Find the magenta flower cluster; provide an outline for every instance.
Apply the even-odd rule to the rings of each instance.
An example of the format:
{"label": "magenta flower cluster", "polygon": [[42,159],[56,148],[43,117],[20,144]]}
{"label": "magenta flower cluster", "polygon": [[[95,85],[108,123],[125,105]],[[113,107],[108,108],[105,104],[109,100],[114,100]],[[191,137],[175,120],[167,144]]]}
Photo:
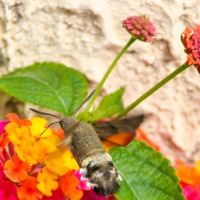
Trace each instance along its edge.
{"label": "magenta flower cluster", "polygon": [[144,15],[145,16],[133,16],[129,17],[126,19],[122,21],[123,27],[132,35],[134,39],[139,39],[139,40],[147,42],[152,41],[153,37],[157,36],[156,35],[156,32],[155,34],[156,29],[153,25],[149,20],[149,18]]}

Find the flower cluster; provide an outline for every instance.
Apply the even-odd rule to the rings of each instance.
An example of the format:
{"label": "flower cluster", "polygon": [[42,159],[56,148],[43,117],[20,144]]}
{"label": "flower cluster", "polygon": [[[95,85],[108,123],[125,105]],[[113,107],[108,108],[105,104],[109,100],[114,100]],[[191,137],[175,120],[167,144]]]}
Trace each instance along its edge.
{"label": "flower cluster", "polygon": [[0,199],[18,200],[35,200],[39,199],[48,200],[65,200],[67,196],[71,200],[87,199],[87,196],[93,195],[94,199],[104,199],[106,198],[101,198],[96,195],[87,184],[86,180],[82,180],[79,170],[79,167],[70,150],[62,148],[57,148],[58,145],[64,137],[64,132],[60,129],[56,130],[52,130],[48,128],[44,131],[47,122],[44,118],[20,119],[16,114],[8,114],[7,117],[9,120],[0,122],[0,182],[1,180],[0,189]]}
{"label": "flower cluster", "polygon": [[144,15],[145,16],[133,16],[129,17],[126,19],[122,21],[123,27],[131,34],[134,39],[138,39],[142,41],[148,41],[146,42],[152,41],[153,37],[157,36],[156,35],[155,30],[156,32],[156,29],[152,23],[150,22],[148,17]]}
{"label": "flower cluster", "polygon": [[185,51],[188,55],[188,57],[187,64],[190,65],[194,64],[194,65],[197,69],[200,74],[200,25],[196,25],[196,26],[192,31],[190,28],[186,27],[185,31],[183,32],[181,37],[183,45],[185,46]]}
{"label": "flower cluster", "polygon": [[199,200],[200,198],[200,160],[196,162],[196,166],[191,166],[187,165],[181,161],[176,161],[176,163],[175,167],[177,172],[177,176],[178,176],[181,182],[181,185],[183,189],[184,196],[185,196],[187,200]]}

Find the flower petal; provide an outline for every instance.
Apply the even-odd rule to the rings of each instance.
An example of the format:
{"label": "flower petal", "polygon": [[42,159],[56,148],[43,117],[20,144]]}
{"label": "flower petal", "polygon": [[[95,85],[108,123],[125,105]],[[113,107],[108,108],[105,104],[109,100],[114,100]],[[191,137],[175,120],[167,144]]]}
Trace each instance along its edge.
{"label": "flower petal", "polygon": [[9,113],[5,116],[9,119],[10,122],[15,122],[20,126],[31,126],[31,121],[27,119],[20,119],[19,116],[13,113]]}
{"label": "flower petal", "polygon": [[73,157],[72,153],[68,150],[67,151],[64,149],[58,149],[58,150],[52,153],[47,155],[44,162],[45,163],[47,168],[53,172],[59,175],[60,176],[64,175],[68,171],[71,169],[75,170],[79,170],[79,167],[76,161]]}
{"label": "flower petal", "polygon": [[59,179],[59,185],[65,196],[68,196],[70,200],[80,200],[83,194],[83,191],[78,189],[77,188],[78,184],[79,186],[79,182],[78,180],[74,175],[72,170],[69,171],[63,176]]}
{"label": "flower petal", "polygon": [[21,160],[30,164],[35,164],[43,162],[45,158],[45,152],[44,148],[40,142],[38,141],[33,141],[36,139],[32,137],[29,137],[29,138],[23,141],[22,142],[20,145],[15,146],[15,150],[17,154]]}
{"label": "flower petal", "polygon": [[5,128],[6,132],[8,133],[8,137],[13,144],[16,145],[21,144],[21,142],[27,138],[31,137],[30,136],[30,131],[28,127],[24,126],[19,127],[17,123],[16,122],[12,122],[8,124],[7,124]]}
{"label": "flower petal", "polygon": [[181,161],[177,160],[176,161],[175,167],[176,169],[177,175],[180,179],[183,182],[187,184],[192,185],[200,184],[200,172],[197,167],[187,165]]}
{"label": "flower petal", "polygon": [[0,152],[2,152],[4,148],[9,142],[10,141],[7,134],[0,134]]}
{"label": "flower petal", "polygon": [[0,135],[5,132],[5,126],[10,122],[7,120],[0,120]]}
{"label": "flower petal", "polygon": [[185,47],[185,53],[189,54],[188,55],[187,62],[188,65],[194,65],[197,69],[200,74],[200,52],[200,25],[196,25],[194,29],[188,29],[190,28],[186,27],[185,31],[182,32],[181,38],[182,42]]}
{"label": "flower petal", "polygon": [[31,166],[27,163],[26,162],[22,162],[17,155],[14,155],[12,158],[12,160],[7,160],[4,164],[4,172],[7,177],[14,182],[19,182],[19,180],[23,180],[27,178],[28,174],[27,171],[28,173],[31,169]]}
{"label": "flower petal", "polygon": [[30,128],[31,132],[31,135],[35,137],[39,137],[44,138],[48,136],[52,135],[52,131],[49,129],[45,129],[46,123],[47,125],[47,120],[46,120],[42,118],[36,117],[37,118],[33,118],[31,119],[32,125]]}
{"label": "flower petal", "polygon": [[52,196],[48,197],[46,196],[44,196],[42,200],[66,200],[66,199],[61,189],[59,188],[57,189],[52,191]]}
{"label": "flower petal", "polygon": [[42,192],[45,196],[52,196],[52,190],[56,190],[58,187],[58,182],[56,180],[58,179],[58,175],[57,175],[49,170],[45,167],[43,167],[42,172],[39,172],[37,178],[38,183],[37,185],[37,189]]}
{"label": "flower petal", "polygon": [[17,193],[17,187],[12,182],[8,181],[1,181],[0,188],[0,199],[3,200],[18,200]]}
{"label": "flower petal", "polygon": [[31,200],[35,200],[42,199],[43,195],[36,187],[37,183],[37,181],[35,177],[28,176],[25,180],[21,181],[20,182],[20,187],[18,187],[17,192],[17,193],[19,200],[26,200],[24,199]]}

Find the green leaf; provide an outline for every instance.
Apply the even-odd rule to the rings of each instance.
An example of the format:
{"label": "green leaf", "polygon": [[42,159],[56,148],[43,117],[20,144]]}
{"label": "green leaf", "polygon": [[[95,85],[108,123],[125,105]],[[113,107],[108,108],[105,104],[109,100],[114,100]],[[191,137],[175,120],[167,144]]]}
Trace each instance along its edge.
{"label": "green leaf", "polygon": [[105,96],[103,98],[99,105],[94,111],[90,112],[81,112],[77,118],[91,123],[98,121],[99,119],[103,119],[108,118],[116,114],[122,110],[123,108],[122,96],[125,90],[124,88],[121,88],[116,91],[115,92]]}
{"label": "green leaf", "polygon": [[114,148],[110,151],[115,167],[118,169],[123,180],[119,183],[121,187],[119,191],[116,195],[118,200],[184,200],[178,178],[175,175],[175,170],[170,164],[169,160],[163,157],[161,153],[155,151],[144,143],[137,141],[132,141],[128,146],[124,147],[118,147]]}
{"label": "green leaf", "polygon": [[115,92],[103,97],[103,98],[96,110],[93,112],[96,114],[102,119],[103,118],[109,117],[117,113],[123,109],[123,107],[122,96],[125,90],[124,88],[120,88],[119,90],[115,91]]}
{"label": "green leaf", "polygon": [[65,66],[61,64],[48,62],[42,63],[36,63],[32,65],[22,69],[18,69],[10,73],[5,75],[0,78],[0,90],[1,90],[22,101],[28,102],[57,111],[65,115],[72,115],[76,109],[82,102],[86,96],[88,87],[85,77],[81,73],[74,69]]}

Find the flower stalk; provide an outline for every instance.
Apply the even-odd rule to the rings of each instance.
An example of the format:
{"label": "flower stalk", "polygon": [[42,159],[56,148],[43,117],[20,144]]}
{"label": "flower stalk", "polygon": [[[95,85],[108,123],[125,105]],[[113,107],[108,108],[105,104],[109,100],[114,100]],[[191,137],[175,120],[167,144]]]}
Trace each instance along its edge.
{"label": "flower stalk", "polygon": [[169,75],[159,82],[149,90],[146,92],[136,100],[132,103],[126,108],[119,113],[114,119],[115,120],[120,118],[124,116],[130,111],[133,109],[144,100],[159,89],[161,87],[172,79],[186,69],[190,66],[186,63],[185,63],[182,65],[177,69],[170,74]]}
{"label": "flower stalk", "polygon": [[138,38],[133,38],[132,36],[131,38],[120,52],[114,60],[110,66],[105,74],[97,87],[95,92],[93,96],[92,96],[85,109],[84,112],[86,112],[90,110],[96,98],[99,94],[105,82],[112,71],[116,65],[119,60],[126,51],[133,43]]}

